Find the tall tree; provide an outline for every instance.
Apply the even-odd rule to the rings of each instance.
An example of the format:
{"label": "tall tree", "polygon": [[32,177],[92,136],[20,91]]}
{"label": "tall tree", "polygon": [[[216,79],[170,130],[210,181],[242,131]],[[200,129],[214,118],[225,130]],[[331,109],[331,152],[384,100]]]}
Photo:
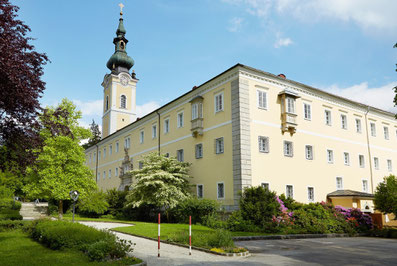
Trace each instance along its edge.
{"label": "tall tree", "polygon": [[[393,101],[395,106],[397,106],[397,86],[395,86],[394,89],[394,91],[396,94]],[[393,48],[397,48],[397,42],[393,47]],[[397,63],[396,65],[396,73],[397,71]],[[396,117],[397,119],[397,115],[396,113]]]}
{"label": "tall tree", "polygon": [[34,46],[30,44],[31,38],[26,35],[31,31],[29,27],[17,18],[18,7],[10,3],[9,0],[1,0],[0,3],[0,169],[4,170],[8,168],[13,170],[17,169],[22,170],[35,159],[30,149],[39,145],[37,115],[40,108],[39,100],[45,88],[45,83],[41,80],[43,73],[43,67],[48,61],[47,55],[36,52]]}
{"label": "tall tree", "polygon": [[78,125],[78,121],[81,117],[81,112],[76,110],[76,108],[70,100],[63,99],[61,104],[55,108],[51,107],[44,110],[40,117],[42,127],[40,134],[44,141],[43,147],[40,151],[35,164],[27,169],[28,183],[24,188],[25,193],[30,197],[35,198],[53,199],[59,201],[59,206],[58,210],[60,219],[62,219],[63,211],[63,200],[70,199],[69,192],[73,190],[78,190],[82,196],[89,193],[97,188],[92,171],[85,165],[85,158],[84,149],[78,144],[81,140],[90,137],[90,131]]}
{"label": "tall tree", "polygon": [[395,215],[395,219],[397,219],[397,177],[393,175],[384,178],[384,182],[379,183],[376,189],[374,197],[375,208],[380,211],[386,213],[392,213]]}
{"label": "tall tree", "polygon": [[86,144],[82,145],[84,146],[82,147],[86,149],[92,146],[97,144],[101,139],[101,132],[99,129],[98,123],[97,125],[94,120],[93,118],[92,123],[91,125],[90,123],[90,128],[92,136],[91,137]]}

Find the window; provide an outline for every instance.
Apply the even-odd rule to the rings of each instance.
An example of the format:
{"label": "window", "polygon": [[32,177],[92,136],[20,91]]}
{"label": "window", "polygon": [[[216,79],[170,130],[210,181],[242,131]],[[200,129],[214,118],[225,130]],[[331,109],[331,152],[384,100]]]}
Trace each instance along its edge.
{"label": "window", "polygon": [[331,121],[332,123],[331,118],[331,111],[329,110],[325,110],[325,124],[331,126]]}
{"label": "window", "polygon": [[379,159],[376,157],[374,157],[374,168],[377,170],[379,170]]}
{"label": "window", "polygon": [[112,145],[109,145],[109,155],[112,155]]}
{"label": "window", "polygon": [[355,119],[356,131],[357,133],[361,133],[362,132],[361,127],[361,120],[359,119]]}
{"label": "window", "polygon": [[203,185],[199,184],[201,185],[197,185],[197,197],[199,198],[203,198]]}
{"label": "window", "polygon": [[350,166],[350,160],[349,153],[348,152],[344,152],[344,164],[348,166],[349,164]]}
{"label": "window", "polygon": [[93,158],[93,162],[97,161],[96,160],[96,153],[94,152]]}
{"label": "window", "polygon": [[157,136],[157,125],[152,125],[152,139],[156,138]]}
{"label": "window", "polygon": [[392,160],[388,159],[387,161],[388,171],[392,172]]}
{"label": "window", "polygon": [[124,143],[124,147],[126,148],[130,148],[130,138],[128,137],[129,138],[125,138]]}
{"label": "window", "polygon": [[169,132],[169,118],[168,118],[164,120],[164,132],[165,134]]}
{"label": "window", "polygon": [[362,169],[363,167],[364,169],[365,165],[364,155],[359,155],[359,165]]}
{"label": "window", "polygon": [[106,96],[106,106],[105,110],[107,111],[109,108],[109,96]]}
{"label": "window", "polygon": [[371,136],[376,137],[376,128],[375,123],[372,123],[371,121],[370,126],[371,132]]}
{"label": "window", "polygon": [[198,159],[203,157],[203,146],[200,142],[200,144],[196,144],[195,147],[195,158]]}
{"label": "window", "polygon": [[267,93],[261,90],[257,90],[258,107],[258,108],[263,109],[267,109]]}
{"label": "window", "polygon": [[310,202],[314,202],[314,188],[312,187],[308,187],[308,201]]}
{"label": "window", "polygon": [[289,198],[293,199],[293,186],[291,185],[286,185],[286,196]]}
{"label": "window", "polygon": [[120,100],[121,104],[120,102],[120,108],[126,109],[124,108],[126,108],[126,96],[125,95],[121,95]]}
{"label": "window", "polygon": [[289,113],[293,113],[294,115],[295,111],[295,99],[290,97],[288,97],[286,98],[287,102],[287,112]]}
{"label": "window", "polygon": [[140,138],[140,142],[141,144],[144,143],[144,131],[143,130],[139,132],[141,133],[139,134]]}
{"label": "window", "polygon": [[342,177],[336,177],[336,189],[338,190],[342,190],[343,188],[343,181]]}
{"label": "window", "polygon": [[116,153],[120,152],[119,151],[119,144],[120,143],[116,142]]}
{"label": "window", "polygon": [[177,151],[177,159],[179,162],[183,162],[184,160],[184,150],[182,149],[178,150]]}
{"label": "window", "polygon": [[103,151],[103,158],[106,158],[106,148],[104,148]]}
{"label": "window", "polygon": [[169,153],[165,153],[165,157],[168,158],[169,158]]}
{"label": "window", "polygon": [[269,183],[263,182],[261,183],[261,187],[267,190],[269,190]]}
{"label": "window", "polygon": [[218,183],[217,184],[217,198],[220,199],[224,199],[225,195],[224,187],[224,183],[222,182]]}
{"label": "window", "polygon": [[304,119],[309,120],[311,120],[311,105],[306,103],[304,103]]}
{"label": "window", "polygon": [[105,181],[106,177],[106,171],[103,171],[103,178]]}
{"label": "window", "polygon": [[183,127],[184,123],[184,116],[183,112],[181,112],[177,114],[177,127],[179,128]]}
{"label": "window", "polygon": [[293,143],[288,141],[284,141],[284,155],[290,157],[294,156],[293,155]]}
{"label": "window", "polygon": [[362,180],[362,188],[363,192],[368,192],[368,181],[366,180]]}
{"label": "window", "polygon": [[98,173],[97,180],[98,181],[100,181],[101,175],[100,177],[100,173]]}
{"label": "window", "polygon": [[327,161],[328,163],[333,164],[334,160],[333,155],[333,150],[329,150],[328,148],[327,153]]}
{"label": "window", "polygon": [[108,177],[110,180],[111,176],[111,169],[109,169],[108,173]]}
{"label": "window", "polygon": [[142,169],[143,167],[143,162],[141,161],[139,161],[138,165],[139,163],[139,169]]}
{"label": "window", "polygon": [[215,141],[215,148],[216,154],[220,154],[224,153],[224,140],[222,136],[221,138],[217,138]]}
{"label": "window", "polygon": [[341,115],[341,128],[343,129],[347,129],[347,119],[346,115],[342,114]]}
{"label": "window", "polygon": [[192,120],[199,118],[202,118],[202,103],[194,103],[196,104],[192,104]]}
{"label": "window", "polygon": [[384,138],[387,140],[389,140],[389,128],[388,127],[384,127]]}
{"label": "window", "polygon": [[223,111],[223,93],[223,92],[216,95],[215,96],[215,112],[218,112]]}
{"label": "window", "polygon": [[268,137],[260,136],[258,137],[259,151],[263,153],[268,153],[269,151],[269,139]]}
{"label": "window", "polygon": [[90,152],[89,157],[89,163],[93,162],[92,161],[92,156]]}
{"label": "window", "polygon": [[116,166],[115,171],[115,175],[117,178],[118,174],[118,170],[119,170]]}
{"label": "window", "polygon": [[98,151],[98,161],[100,161],[101,157],[101,151]]}
{"label": "window", "polygon": [[313,146],[310,145],[306,145],[305,148],[305,156],[307,160],[313,160]]}

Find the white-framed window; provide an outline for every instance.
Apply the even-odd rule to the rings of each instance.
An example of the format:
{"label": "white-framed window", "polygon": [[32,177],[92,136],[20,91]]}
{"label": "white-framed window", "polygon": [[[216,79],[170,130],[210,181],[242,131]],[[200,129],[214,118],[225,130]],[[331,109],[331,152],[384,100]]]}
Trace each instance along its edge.
{"label": "white-framed window", "polygon": [[361,119],[355,119],[356,132],[359,133],[363,132],[362,131],[361,123]]}
{"label": "white-framed window", "polygon": [[376,157],[374,157],[374,168],[377,170],[379,170],[379,159]]}
{"label": "white-framed window", "polygon": [[390,172],[394,171],[392,169],[392,160],[388,159],[387,161],[388,171]]}
{"label": "white-framed window", "polygon": [[101,180],[101,176],[99,172],[98,171],[97,181],[100,181]]}
{"label": "white-framed window", "polygon": [[261,187],[265,189],[269,190],[270,187],[268,182],[261,182]]}
{"label": "white-framed window", "polygon": [[343,114],[341,114],[341,128],[343,129],[347,129],[347,116]]}
{"label": "white-framed window", "polygon": [[199,118],[202,118],[202,103],[196,103],[192,104],[192,120]]}
{"label": "white-framed window", "polygon": [[342,190],[343,188],[343,178],[341,177],[336,177],[336,189],[338,190]]}
{"label": "white-framed window", "polygon": [[305,145],[305,156],[307,160],[313,160],[314,156],[313,155],[313,146],[311,145]]}
{"label": "white-framed window", "polygon": [[127,103],[126,97],[125,95],[121,95],[120,98],[120,108],[126,109],[127,108],[126,105],[126,101]]}
{"label": "white-framed window", "polygon": [[329,164],[333,164],[334,162],[333,150],[327,149],[327,161]]}
{"label": "white-framed window", "polygon": [[215,97],[215,113],[219,112],[224,110],[224,96],[223,92],[216,94]]}
{"label": "white-framed window", "polygon": [[293,185],[286,185],[286,196],[289,198],[293,199],[294,194],[293,193]]}
{"label": "white-framed window", "polygon": [[215,150],[216,154],[220,154],[224,153],[224,138],[222,137],[220,138],[215,139]]}
{"label": "white-framed window", "polygon": [[359,166],[362,168],[366,167],[365,166],[365,162],[364,155],[359,155]]}
{"label": "white-framed window", "polygon": [[348,166],[350,165],[350,157],[348,152],[344,152],[343,154],[344,160],[344,164]]}
{"label": "white-framed window", "polygon": [[157,126],[158,125],[154,124],[152,126],[152,139],[155,139],[157,136]]}
{"label": "white-framed window", "polygon": [[257,98],[258,108],[263,109],[267,109],[267,94],[266,92],[261,90],[257,90]]}
{"label": "white-framed window", "polygon": [[115,169],[115,176],[117,177],[119,173],[118,174],[119,168],[117,166]]}
{"label": "white-framed window", "polygon": [[184,160],[184,151],[183,149],[179,149],[178,151],[177,149],[177,159],[179,162],[183,162]]}
{"label": "white-framed window", "polygon": [[309,187],[307,188],[308,194],[308,201],[310,202],[314,202],[314,187]]}
{"label": "white-framed window", "polygon": [[164,120],[164,132],[165,134],[169,132],[170,123],[168,122],[170,121],[169,118],[168,118]]}
{"label": "white-framed window", "polygon": [[225,189],[224,182],[218,182],[217,185],[217,198],[220,199],[224,199],[225,197]]}
{"label": "white-framed window", "polygon": [[269,151],[269,138],[264,136],[259,136],[258,138],[259,152],[266,153],[270,152]]}
{"label": "white-framed window", "polygon": [[107,179],[106,178],[106,171],[103,171],[103,180]]}
{"label": "white-framed window", "polygon": [[376,137],[376,127],[375,123],[371,122],[370,124],[371,136]]}
{"label": "white-framed window", "polygon": [[304,111],[304,119],[309,120],[311,120],[311,105],[307,103],[303,103]]}
{"label": "white-framed window", "polygon": [[106,148],[104,148],[103,151],[103,157],[105,160],[106,156]]}
{"label": "white-framed window", "polygon": [[116,153],[120,152],[119,151],[119,144],[120,143],[116,142]]}
{"label": "white-framed window", "polygon": [[202,184],[198,184],[197,187],[197,197],[199,198],[203,198],[204,196],[204,188]]}
{"label": "white-framed window", "polygon": [[383,129],[384,129],[384,138],[387,140],[389,140],[389,128],[385,126]]}
{"label": "white-framed window", "polygon": [[368,192],[368,180],[363,179],[362,182],[362,191],[364,192]]}
{"label": "white-framed window", "polygon": [[106,106],[105,110],[107,111],[109,108],[109,97],[107,94],[106,99]]}
{"label": "white-framed window", "polygon": [[141,130],[139,134],[139,136],[140,144],[144,143],[144,130]]}
{"label": "white-framed window", "polygon": [[89,157],[89,163],[93,162],[92,161],[92,154],[90,152]]}
{"label": "white-framed window", "polygon": [[201,143],[197,144],[195,146],[195,158],[198,159],[202,158],[203,156],[203,144]]}
{"label": "white-framed window", "polygon": [[292,157],[293,155],[293,143],[289,141],[284,141],[284,156]]}
{"label": "white-framed window", "polygon": [[101,157],[101,151],[98,151],[98,163],[100,161]]}
{"label": "white-framed window", "polygon": [[112,149],[113,151],[112,145],[109,145],[109,155],[112,155]]}
{"label": "white-framed window", "polygon": [[108,174],[108,178],[111,179],[112,174],[111,169],[109,169]]}
{"label": "white-framed window", "polygon": [[295,114],[295,99],[291,97],[287,97],[286,99],[287,103],[287,112],[290,113]]}
{"label": "white-framed window", "polygon": [[182,128],[184,125],[184,114],[183,112],[179,112],[177,115],[177,126],[178,128]]}
{"label": "white-framed window", "polygon": [[325,117],[325,124],[329,126],[333,125],[332,124],[331,110],[330,112],[330,110],[326,110],[324,111]]}
{"label": "white-framed window", "polygon": [[143,162],[141,161],[139,161],[138,164],[139,169],[142,169],[143,167]]}
{"label": "white-framed window", "polygon": [[124,147],[126,148],[130,148],[130,138],[128,137],[124,139]]}
{"label": "white-framed window", "polygon": [[93,162],[97,162],[96,161],[97,156],[96,158],[96,152],[94,152],[93,158]]}

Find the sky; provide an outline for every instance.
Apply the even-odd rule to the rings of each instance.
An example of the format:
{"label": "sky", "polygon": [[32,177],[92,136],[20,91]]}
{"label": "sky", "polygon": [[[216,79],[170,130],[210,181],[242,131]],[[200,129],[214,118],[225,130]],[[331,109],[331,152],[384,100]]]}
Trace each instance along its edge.
{"label": "sky", "polygon": [[392,49],[397,40],[397,1],[391,0],[208,0],[71,0],[65,1],[43,0],[10,0],[19,7],[18,17],[32,28],[30,36],[36,39],[32,43],[38,52],[45,52],[52,62],[45,66],[43,79],[46,83],[46,89],[40,101],[43,106],[57,104],[65,97],[73,101],[84,114],[80,124],[87,126],[94,118],[97,123],[101,124],[103,91],[101,84],[105,74],[110,73],[105,64],[114,51],[113,39],[118,25],[120,1],[124,4],[124,25],[127,31],[127,52],[135,61],[134,69],[139,80],[137,87],[137,112],[140,117],[210,79],[234,65],[240,63],[275,74],[283,73],[290,79],[397,114],[397,109],[392,102],[394,95],[392,88],[397,85],[397,48]]}

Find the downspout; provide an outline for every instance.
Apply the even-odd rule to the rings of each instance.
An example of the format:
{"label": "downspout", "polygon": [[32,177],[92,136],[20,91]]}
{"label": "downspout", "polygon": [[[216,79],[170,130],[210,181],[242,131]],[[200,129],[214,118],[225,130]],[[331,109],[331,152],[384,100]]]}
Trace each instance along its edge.
{"label": "downspout", "polygon": [[368,120],[367,116],[370,110],[370,108],[371,107],[367,106],[367,110],[365,114],[366,132],[367,142],[367,146],[369,158],[370,173],[371,183],[371,192],[373,195],[374,191],[373,176],[372,161],[370,145],[369,141],[368,124]]}
{"label": "downspout", "polygon": [[96,176],[95,174],[96,184],[98,181],[98,150],[99,148],[97,143],[96,145],[96,172],[95,170]]}
{"label": "downspout", "polygon": [[161,130],[160,131],[161,126],[160,119],[160,114],[157,110],[156,112],[158,116],[158,155],[160,155],[160,142],[161,144],[160,140],[160,136]]}

